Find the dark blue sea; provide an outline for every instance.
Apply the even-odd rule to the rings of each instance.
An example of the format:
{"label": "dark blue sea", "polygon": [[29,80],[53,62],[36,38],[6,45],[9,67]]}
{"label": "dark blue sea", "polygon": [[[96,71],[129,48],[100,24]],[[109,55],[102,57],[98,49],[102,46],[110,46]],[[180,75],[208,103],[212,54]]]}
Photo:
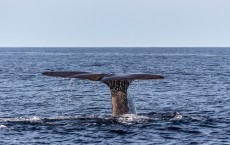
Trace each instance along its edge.
{"label": "dark blue sea", "polygon": [[[187,144],[230,144],[230,48],[0,48],[0,144],[91,144],[166,144],[170,145]],[[128,94],[134,101],[136,108],[137,114],[126,114],[119,117],[113,117],[111,113],[111,97],[109,89],[105,84],[95,81],[50,77],[41,75],[45,71],[84,71],[104,73],[117,73],[121,74],[134,73],[147,73],[163,75],[165,80],[157,80],[133,81],[128,90]]]}

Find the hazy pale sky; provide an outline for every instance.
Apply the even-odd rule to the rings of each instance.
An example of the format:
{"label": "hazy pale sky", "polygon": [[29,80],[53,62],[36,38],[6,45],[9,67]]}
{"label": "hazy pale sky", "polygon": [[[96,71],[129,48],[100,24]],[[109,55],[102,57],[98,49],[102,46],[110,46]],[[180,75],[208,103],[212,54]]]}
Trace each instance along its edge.
{"label": "hazy pale sky", "polygon": [[28,47],[32,46],[37,47],[112,47],[180,47],[186,46],[191,47],[197,46],[208,47],[230,47],[230,0],[0,0],[0,47]]}

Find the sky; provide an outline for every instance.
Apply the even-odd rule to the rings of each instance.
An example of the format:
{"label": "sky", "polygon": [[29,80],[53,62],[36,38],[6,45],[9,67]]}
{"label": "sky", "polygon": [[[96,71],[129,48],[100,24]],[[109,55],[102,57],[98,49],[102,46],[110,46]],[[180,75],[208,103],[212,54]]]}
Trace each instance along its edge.
{"label": "sky", "polygon": [[230,0],[0,0],[0,47],[230,47]]}

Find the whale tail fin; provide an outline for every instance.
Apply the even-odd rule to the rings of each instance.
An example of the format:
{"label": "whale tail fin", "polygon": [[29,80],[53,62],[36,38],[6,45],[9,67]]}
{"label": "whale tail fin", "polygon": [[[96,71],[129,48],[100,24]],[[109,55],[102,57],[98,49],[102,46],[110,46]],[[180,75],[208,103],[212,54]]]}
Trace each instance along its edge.
{"label": "whale tail fin", "polygon": [[42,75],[55,77],[72,78],[87,79],[93,81],[99,81],[103,82],[110,81],[120,80],[120,81],[124,80],[128,81],[139,80],[159,79],[164,79],[164,77],[160,75],[146,74],[115,74],[97,73],[88,72],[74,71],[45,71],[47,72],[43,72]]}
{"label": "whale tail fin", "polygon": [[42,75],[50,76],[55,77],[69,78],[73,78],[86,79],[93,81],[99,81],[106,75],[108,74],[94,73],[87,72],[75,71],[45,71],[47,72],[43,72]]}
{"label": "whale tail fin", "polygon": [[48,76],[58,77],[71,78],[87,79],[93,81],[99,81],[106,84],[110,89],[112,98],[112,112],[113,116],[123,115],[124,114],[129,113],[129,111],[131,111],[129,107],[127,95],[127,91],[128,87],[133,80],[140,80],[159,79],[164,79],[164,77],[160,75],[146,74],[115,74],[95,73],[87,72],[75,71],[52,71],[48,72],[44,72],[41,74]]}

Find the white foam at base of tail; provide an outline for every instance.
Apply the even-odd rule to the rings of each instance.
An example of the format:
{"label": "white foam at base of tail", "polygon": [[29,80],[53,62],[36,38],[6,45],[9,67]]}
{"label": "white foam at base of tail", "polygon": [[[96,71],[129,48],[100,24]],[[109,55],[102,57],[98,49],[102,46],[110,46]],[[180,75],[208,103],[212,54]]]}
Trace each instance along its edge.
{"label": "white foam at base of tail", "polygon": [[128,98],[128,102],[129,112],[131,114],[133,114],[137,115],[137,113],[135,103],[131,96],[128,95],[127,100]]}
{"label": "white foam at base of tail", "polygon": [[132,114],[125,114],[120,116],[119,115],[118,121],[121,123],[127,124],[140,123],[146,122],[151,118],[144,116],[143,116]]}

